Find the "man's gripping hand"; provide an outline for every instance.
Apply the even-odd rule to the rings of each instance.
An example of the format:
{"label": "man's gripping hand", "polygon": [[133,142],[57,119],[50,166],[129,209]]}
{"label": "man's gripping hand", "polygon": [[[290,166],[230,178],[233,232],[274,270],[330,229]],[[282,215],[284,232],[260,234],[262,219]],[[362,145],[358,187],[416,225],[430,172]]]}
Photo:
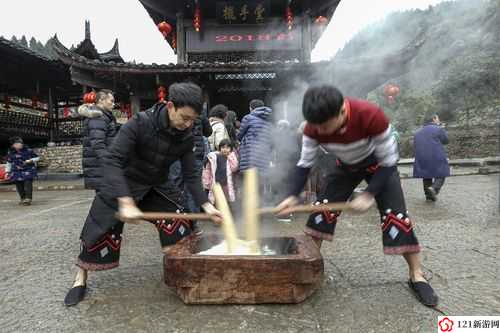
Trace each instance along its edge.
{"label": "man's gripping hand", "polygon": [[121,221],[125,223],[138,224],[143,221],[143,213],[136,205],[132,197],[122,197],[118,199],[119,208],[118,213],[118,217]]}

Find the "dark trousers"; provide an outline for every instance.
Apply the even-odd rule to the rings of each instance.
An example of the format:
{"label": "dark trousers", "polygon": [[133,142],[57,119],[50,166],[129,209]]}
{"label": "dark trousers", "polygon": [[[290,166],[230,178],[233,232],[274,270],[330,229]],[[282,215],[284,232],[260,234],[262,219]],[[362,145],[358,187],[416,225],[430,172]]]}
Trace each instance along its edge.
{"label": "dark trousers", "polygon": [[434,189],[437,195],[440,191],[445,182],[445,178],[444,177],[442,178],[433,178],[435,179],[429,178],[424,178],[423,180],[423,184],[424,192],[426,195],[427,198],[428,196],[428,192],[427,188],[430,187],[434,188]]}
{"label": "dark trousers", "polygon": [[33,181],[31,180],[26,180],[24,181],[17,181],[15,182],[17,193],[18,193],[21,200],[28,199],[32,199],[32,195],[33,189],[32,185]]}
{"label": "dark trousers", "polygon": [[[184,198],[185,200],[184,205],[190,213],[191,212],[196,213],[200,212],[200,207],[196,205],[192,196],[190,192],[184,182],[182,175],[182,167],[180,161],[178,161],[171,165],[169,172],[169,181],[176,185],[178,189],[184,193]],[[201,176],[203,169],[203,161],[200,159],[195,159],[195,169],[199,176],[201,182]]]}
{"label": "dark trousers", "polygon": [[[80,268],[87,270],[94,271],[111,269],[117,267],[119,263],[124,223],[120,221],[115,224],[112,228],[108,230],[93,244],[89,244],[82,239],[80,253],[77,264]],[[192,229],[192,225],[190,221],[179,219],[163,220],[150,221],[156,228],[159,234],[160,244],[163,249],[174,244],[191,233]],[[143,211],[150,212],[172,212],[179,211],[180,208],[174,201],[164,194],[155,190],[151,190],[137,203],[139,208]],[[101,228],[92,220],[101,216],[98,211],[104,209],[109,210],[104,213],[114,215],[115,209],[104,206],[101,196],[97,195],[91,207],[88,217],[83,228],[92,228],[97,229]]]}
{"label": "dark trousers", "polygon": [[[395,254],[416,253],[420,251],[420,246],[413,230],[413,225],[408,214],[398,172],[394,172],[388,179],[384,187],[380,193],[375,196],[376,203],[380,214],[381,222],[383,250],[385,254]],[[352,195],[355,188],[359,185],[362,180],[366,180],[369,183],[373,175],[370,171],[364,169],[356,171],[348,171],[337,167],[332,174],[328,176],[325,182],[326,184],[322,192],[319,196],[320,202],[326,199],[330,202],[340,202],[347,201]],[[305,229],[305,233],[317,238],[332,241],[340,211],[326,211],[311,214],[308,219]],[[357,242],[354,238],[353,242]]]}

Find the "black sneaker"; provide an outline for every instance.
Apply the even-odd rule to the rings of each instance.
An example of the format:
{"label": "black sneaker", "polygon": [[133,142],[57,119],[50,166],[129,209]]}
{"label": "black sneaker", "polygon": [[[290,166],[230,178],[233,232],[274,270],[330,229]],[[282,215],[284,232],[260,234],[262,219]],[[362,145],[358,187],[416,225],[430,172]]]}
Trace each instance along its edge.
{"label": "black sneaker", "polygon": [[86,285],[82,285],[84,286],[77,286],[70,289],[66,296],[64,300],[65,305],[69,307],[70,306],[72,306],[76,305],[84,299],[86,292]]}
{"label": "black sneaker", "polygon": [[428,191],[427,195],[430,200],[435,202],[437,199],[437,194],[434,188],[431,186],[432,187],[428,187],[427,190]]}

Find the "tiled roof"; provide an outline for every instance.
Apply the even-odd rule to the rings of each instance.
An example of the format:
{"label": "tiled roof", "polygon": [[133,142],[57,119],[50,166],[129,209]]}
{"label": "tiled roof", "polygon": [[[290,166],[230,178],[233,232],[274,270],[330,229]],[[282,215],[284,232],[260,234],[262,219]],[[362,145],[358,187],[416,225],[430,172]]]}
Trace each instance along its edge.
{"label": "tiled roof", "polygon": [[22,44],[11,41],[1,36],[0,37],[0,46],[2,46],[17,50],[29,56],[37,58],[44,61],[53,62],[58,60],[56,59],[50,58],[47,56],[43,54],[34,51],[29,48],[22,45]]}
{"label": "tiled roof", "polygon": [[53,45],[61,60],[67,64],[76,67],[89,70],[97,70],[103,72],[115,72],[146,73],[179,72],[210,72],[233,71],[256,70],[286,70],[306,68],[313,66],[321,66],[321,63],[314,63],[310,64],[297,61],[262,61],[252,62],[248,61],[226,62],[194,62],[187,64],[182,63],[176,64],[171,63],[167,64],[120,63],[111,61],[107,62],[88,59],[73,52],[65,47],[55,38]]}

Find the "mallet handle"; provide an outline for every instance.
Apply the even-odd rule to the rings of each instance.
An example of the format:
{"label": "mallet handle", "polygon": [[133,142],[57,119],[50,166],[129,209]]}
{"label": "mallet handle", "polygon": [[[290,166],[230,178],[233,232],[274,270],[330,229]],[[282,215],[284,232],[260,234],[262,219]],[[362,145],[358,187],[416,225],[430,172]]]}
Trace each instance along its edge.
{"label": "mallet handle", "polygon": [[155,220],[179,219],[192,220],[204,220],[208,221],[212,219],[209,214],[201,213],[179,213],[159,212],[145,212],[142,219],[150,221]]}
{"label": "mallet handle", "polygon": [[[289,211],[292,213],[309,213],[328,210],[338,210],[342,211],[351,209],[349,202],[337,202],[335,203],[331,203],[316,205],[297,205],[290,208]],[[268,207],[260,209],[260,215],[269,214],[275,214],[279,212],[276,207]]]}
{"label": "mallet handle", "polygon": [[[210,215],[205,213],[181,213],[159,212],[145,212],[142,219],[150,221],[155,220],[180,219],[193,220],[206,221],[210,221],[211,219]],[[349,203],[345,202],[338,202],[336,203],[331,203],[316,205],[297,205],[289,209],[291,213],[309,213],[327,210],[338,210],[342,211],[351,209]],[[259,215],[269,215],[278,213],[277,207],[266,207],[259,209]]]}

